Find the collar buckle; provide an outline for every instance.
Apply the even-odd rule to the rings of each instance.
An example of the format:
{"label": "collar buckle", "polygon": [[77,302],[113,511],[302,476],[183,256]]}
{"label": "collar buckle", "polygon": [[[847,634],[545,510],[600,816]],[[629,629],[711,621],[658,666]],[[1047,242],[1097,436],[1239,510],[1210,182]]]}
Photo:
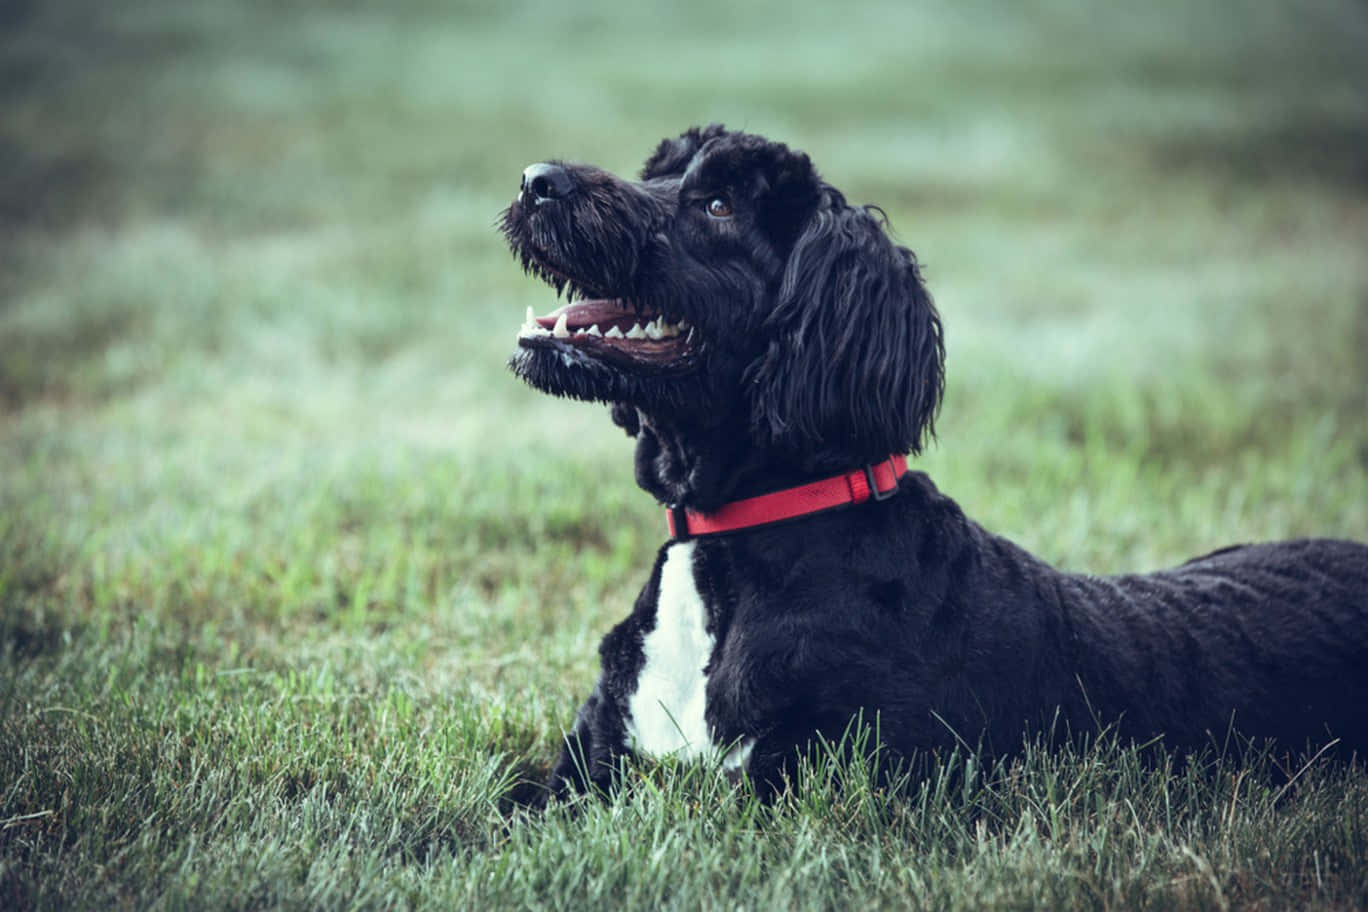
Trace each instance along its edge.
{"label": "collar buckle", "polygon": [[[874,465],[867,465],[863,467],[870,493],[870,500],[877,502],[881,502],[889,499],[897,495],[900,488],[897,468],[891,456],[890,457]],[[886,463],[889,467],[892,477],[892,486],[886,491],[880,491],[874,471],[875,465],[881,465]]]}
{"label": "collar buckle", "polygon": [[669,522],[669,530],[673,538],[677,541],[687,540],[693,537],[690,531],[687,510],[683,505],[674,505],[667,508],[667,515]]}

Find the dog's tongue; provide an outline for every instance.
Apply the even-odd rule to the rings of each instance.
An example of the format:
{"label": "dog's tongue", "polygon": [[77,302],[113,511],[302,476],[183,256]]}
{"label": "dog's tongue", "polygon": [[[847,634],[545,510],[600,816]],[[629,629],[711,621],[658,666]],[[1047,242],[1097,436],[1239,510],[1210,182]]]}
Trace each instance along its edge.
{"label": "dog's tongue", "polygon": [[537,324],[546,329],[553,328],[561,316],[565,315],[569,328],[585,327],[596,324],[609,324],[626,317],[632,317],[635,313],[620,299],[587,299],[568,303],[546,315],[536,317]]}

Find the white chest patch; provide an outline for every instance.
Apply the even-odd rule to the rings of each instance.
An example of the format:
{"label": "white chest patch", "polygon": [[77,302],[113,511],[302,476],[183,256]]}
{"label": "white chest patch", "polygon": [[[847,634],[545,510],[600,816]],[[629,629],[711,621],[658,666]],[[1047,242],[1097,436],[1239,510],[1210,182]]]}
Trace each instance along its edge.
{"label": "white chest patch", "polygon": [[694,759],[716,753],[704,718],[707,679],[704,671],[715,645],[715,637],[706,630],[706,606],[697,587],[693,571],[694,541],[671,544],[661,570],[655,627],[644,637],[644,662],[635,691],[629,701],[628,738],[635,751],[650,756],[674,755],[682,759]]}

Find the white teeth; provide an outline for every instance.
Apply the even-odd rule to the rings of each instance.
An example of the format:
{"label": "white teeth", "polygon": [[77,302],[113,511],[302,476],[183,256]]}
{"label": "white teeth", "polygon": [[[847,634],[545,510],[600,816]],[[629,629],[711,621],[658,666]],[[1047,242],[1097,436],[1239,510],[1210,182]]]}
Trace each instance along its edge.
{"label": "white teeth", "polygon": [[643,324],[637,321],[625,333],[618,325],[612,325],[604,332],[597,323],[570,331],[568,323],[568,315],[563,313],[558,316],[552,328],[548,329],[540,324],[531,306],[526,310],[526,318],[518,333],[520,339],[548,336],[563,339],[584,336],[592,336],[597,338],[660,341],[676,338],[687,331],[688,339],[692,340],[693,328],[688,322],[682,320],[677,323],[671,323],[659,314]]}
{"label": "white teeth", "polygon": [[519,331],[518,338],[528,338],[540,336],[549,335],[549,331],[539,325],[533,310],[529,305],[526,312],[525,322]]}

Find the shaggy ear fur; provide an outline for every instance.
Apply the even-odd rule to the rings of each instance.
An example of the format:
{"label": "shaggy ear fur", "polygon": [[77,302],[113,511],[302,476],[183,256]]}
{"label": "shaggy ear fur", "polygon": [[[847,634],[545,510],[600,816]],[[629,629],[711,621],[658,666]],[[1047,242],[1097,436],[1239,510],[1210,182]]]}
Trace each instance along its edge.
{"label": "shaggy ear fur", "polygon": [[768,338],[767,350],[747,369],[747,386],[755,391],[752,406],[753,424],[772,444],[794,453],[839,461],[874,462],[892,453],[919,452],[927,435],[934,435],[933,421],[944,387],[944,349],[940,322],[911,252],[889,241],[878,210],[848,206],[829,188],[822,206],[814,212],[788,258],[776,307],[764,319],[762,330]]}

